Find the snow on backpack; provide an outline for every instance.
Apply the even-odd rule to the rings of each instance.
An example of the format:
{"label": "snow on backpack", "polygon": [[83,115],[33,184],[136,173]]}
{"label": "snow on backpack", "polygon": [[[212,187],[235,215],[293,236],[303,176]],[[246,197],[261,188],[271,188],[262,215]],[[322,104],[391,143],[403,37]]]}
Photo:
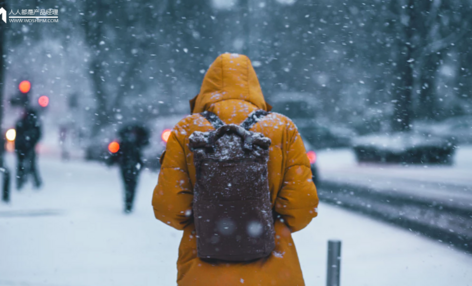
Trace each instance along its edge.
{"label": "snow on backpack", "polygon": [[189,146],[194,155],[194,162],[196,169],[196,183],[194,189],[193,211],[197,238],[197,253],[200,258],[225,260],[230,261],[247,261],[267,257],[275,247],[274,233],[274,223],[271,205],[268,178],[268,168],[269,148],[271,140],[259,133],[249,131],[252,126],[269,112],[258,110],[251,114],[240,126],[232,124],[225,125],[214,113],[206,111],[200,114],[211,123],[215,130],[208,132],[195,131],[189,138]]}

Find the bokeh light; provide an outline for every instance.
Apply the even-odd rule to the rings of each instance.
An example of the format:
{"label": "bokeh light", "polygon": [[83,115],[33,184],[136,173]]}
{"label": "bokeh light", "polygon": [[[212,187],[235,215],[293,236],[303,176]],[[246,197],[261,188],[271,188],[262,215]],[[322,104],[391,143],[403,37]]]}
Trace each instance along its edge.
{"label": "bokeh light", "polygon": [[308,151],[307,154],[307,156],[310,162],[310,164],[314,164],[316,161],[316,153],[313,151]]}
{"label": "bokeh light", "polygon": [[47,107],[49,103],[49,98],[47,96],[43,95],[44,96],[39,97],[38,102],[41,107]]}
{"label": "bokeh light", "polygon": [[28,93],[31,89],[31,84],[30,82],[25,80],[25,81],[20,82],[19,86],[19,90],[23,93]]}
{"label": "bokeh light", "polygon": [[108,146],[108,150],[112,153],[117,153],[119,151],[120,147],[119,143],[115,141],[111,142]]}
{"label": "bokeh light", "polygon": [[14,140],[15,142],[16,136],[16,130],[12,128],[12,129],[7,130],[6,133],[6,137],[7,141],[13,142]]}
{"label": "bokeh light", "polygon": [[172,131],[171,129],[165,129],[162,133],[161,137],[164,142],[167,143]]}

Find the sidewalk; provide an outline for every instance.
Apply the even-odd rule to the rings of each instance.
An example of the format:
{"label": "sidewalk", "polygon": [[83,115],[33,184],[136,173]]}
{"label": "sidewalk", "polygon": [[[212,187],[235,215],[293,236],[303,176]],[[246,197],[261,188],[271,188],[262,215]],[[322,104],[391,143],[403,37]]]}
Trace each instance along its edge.
{"label": "sidewalk", "polygon": [[461,286],[472,285],[472,256],[467,255],[432,240],[426,239],[411,232],[372,220],[366,217],[329,205],[321,204],[319,208],[320,215],[304,230],[294,235],[305,279],[307,285],[325,285],[327,243],[328,239],[341,239],[342,245],[341,286],[424,286],[439,286],[454,285]]}
{"label": "sidewalk", "polygon": [[[97,164],[78,161],[63,163],[53,158],[40,158],[40,164],[45,186],[38,192],[27,187],[20,193],[13,191],[10,205],[0,204],[0,285],[68,286],[147,285],[175,285],[176,273],[176,261],[181,233],[155,220],[152,213],[151,202],[152,191],[157,179],[157,173],[144,172],[139,187],[135,213],[128,216],[122,214],[122,192],[117,169],[109,169]],[[472,285],[472,257],[407,231],[377,222],[365,217],[323,204],[319,208],[319,215],[308,228],[294,235],[295,240],[307,285],[325,285],[327,240],[333,238],[343,240],[341,273],[342,285],[389,286],[408,285],[417,286]],[[8,156],[8,165],[13,168],[13,158]]]}

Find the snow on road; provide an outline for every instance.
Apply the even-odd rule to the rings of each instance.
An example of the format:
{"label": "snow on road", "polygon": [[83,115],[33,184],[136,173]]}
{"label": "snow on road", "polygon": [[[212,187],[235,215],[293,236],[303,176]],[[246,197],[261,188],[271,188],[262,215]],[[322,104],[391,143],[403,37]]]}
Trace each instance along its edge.
{"label": "snow on road", "polygon": [[358,164],[351,149],[339,149],[323,151],[318,153],[318,162],[320,176],[321,180],[326,180],[364,186],[380,191],[384,190],[401,192],[408,195],[414,194],[414,195],[441,200],[460,201],[472,206],[472,146],[459,146],[454,157],[454,162],[452,166],[436,165],[413,165],[403,166],[396,164],[380,164],[368,163]]}
{"label": "snow on road", "polygon": [[[143,172],[136,203],[136,211],[129,216],[122,213],[122,190],[117,169],[110,169],[95,163],[75,162],[62,162],[54,158],[40,158],[40,165],[45,185],[39,192],[28,187],[21,192],[13,191],[10,205],[0,204],[0,285],[70,286],[175,285],[177,255],[181,233],[161,223],[154,219],[151,206],[152,191],[157,179],[157,173]],[[419,285],[437,286],[450,285],[472,285],[472,257],[443,245],[408,232],[334,207],[322,204],[319,209],[320,214],[309,227],[294,236],[307,285],[325,285],[327,239],[342,239],[342,285],[376,286]],[[10,155],[7,161],[9,166],[13,167],[13,159]]]}
{"label": "snow on road", "polygon": [[425,181],[441,183],[451,183],[468,186],[472,185],[472,178],[470,175],[472,171],[472,145],[459,146],[454,157],[454,162],[452,166],[442,165],[418,165],[400,166],[397,164],[381,164],[369,163],[357,164],[354,153],[351,149],[339,149],[325,150],[318,152],[318,158],[317,162],[321,170],[330,175],[333,171],[337,171],[341,169],[349,170],[358,174],[371,174],[373,178],[381,176],[390,178],[409,179],[421,180]]}

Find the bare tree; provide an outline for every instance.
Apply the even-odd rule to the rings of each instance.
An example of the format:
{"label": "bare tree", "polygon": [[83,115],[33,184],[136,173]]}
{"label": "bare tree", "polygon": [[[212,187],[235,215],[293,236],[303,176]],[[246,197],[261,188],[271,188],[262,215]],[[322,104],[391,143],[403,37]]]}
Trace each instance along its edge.
{"label": "bare tree", "polygon": [[417,19],[413,9],[414,7],[414,0],[407,0],[405,3],[394,1],[395,9],[399,18],[397,31],[398,43],[397,71],[393,96],[394,110],[391,127],[393,131],[408,131],[410,128],[412,108],[412,90],[414,82],[413,73],[413,65],[414,59],[412,58],[414,47],[413,39],[414,33],[414,26]]}
{"label": "bare tree", "polygon": [[92,130],[92,134],[97,134],[100,128],[108,123],[107,93],[105,87],[105,78],[104,80],[105,66],[104,58],[105,54],[105,46],[104,35],[105,23],[104,23],[109,6],[106,1],[96,1],[88,0],[84,2],[85,8],[85,15],[83,24],[85,32],[85,40],[90,50],[89,73],[91,74],[92,84],[92,89],[96,100],[95,113],[94,111],[95,118]]}

